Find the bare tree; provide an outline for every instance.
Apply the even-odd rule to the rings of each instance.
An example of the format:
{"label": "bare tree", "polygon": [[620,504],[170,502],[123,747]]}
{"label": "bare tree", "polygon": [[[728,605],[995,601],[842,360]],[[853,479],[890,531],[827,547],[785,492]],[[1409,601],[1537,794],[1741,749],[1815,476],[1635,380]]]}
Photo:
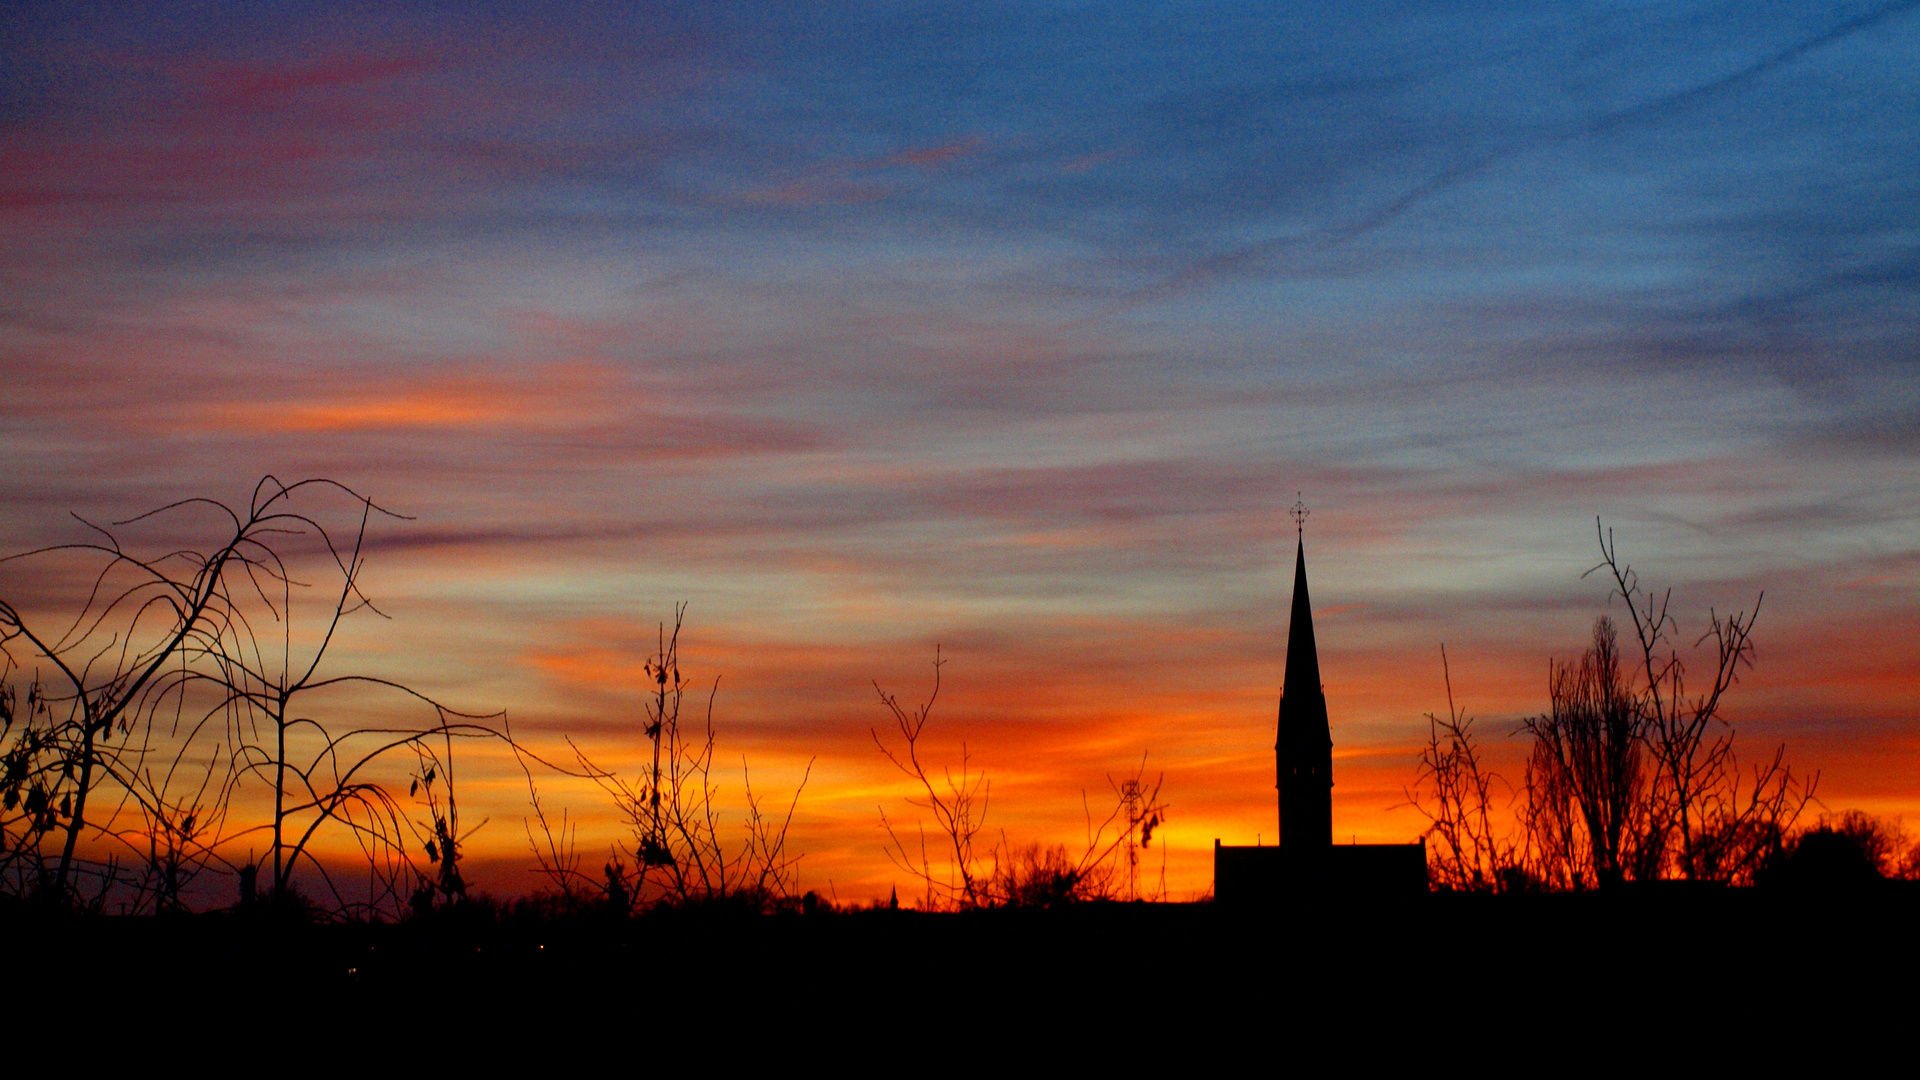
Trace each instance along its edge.
{"label": "bare tree", "polygon": [[580,770],[610,796],[632,832],[632,845],[621,853],[635,861],[630,875],[619,857],[607,864],[607,897],[621,897],[623,904],[667,902],[682,905],[729,902],[764,908],[790,899],[796,889],[798,856],[788,852],[786,842],[794,813],[811,771],[811,760],[785,811],[776,817],[753,792],[748,764],[742,758],[744,805],[743,839],[730,843],[722,834],[723,813],[713,769],[716,740],[712,713],[719,682],[717,677],[708,695],[702,728],[690,732],[681,725],[683,694],[690,684],[682,675],[678,647],[686,606],[677,604],[672,629],[660,624],[657,649],[644,667],[650,683],[642,734],[650,742],[651,764],[636,784],[597,766],[576,744],[573,748]]}
{"label": "bare tree", "polygon": [[888,838],[887,856],[897,867],[919,879],[926,890],[926,907],[933,909],[980,907],[986,900],[976,847],[990,801],[990,785],[984,774],[973,770],[971,756],[962,742],[958,777],[949,769],[941,769],[942,783],[937,784],[922,759],[920,743],[940,691],[941,670],[945,663],[936,647],[933,687],[924,703],[908,709],[874,683],[882,705],[887,709],[900,736],[900,750],[889,747],[874,728],[869,733],[884,756],[916,785],[922,794],[907,801],[933,818],[946,866],[945,873],[935,872],[924,825],[916,825],[915,847],[911,850],[882,807],[879,813]]}
{"label": "bare tree", "polygon": [[[577,828],[567,808],[562,807],[557,822],[548,812],[539,792],[529,754],[514,740],[508,726],[508,740],[527,782],[531,816],[522,821],[530,852],[535,860],[535,872],[546,879],[564,910],[576,910],[583,906],[595,890],[594,881],[580,869],[582,860],[577,844]],[[621,882],[617,907],[619,913],[626,914],[631,907]],[[621,878],[610,862],[607,868],[609,895],[615,891],[612,883]]]}
{"label": "bare tree", "polygon": [[1532,737],[1532,751],[1527,767],[1525,821],[1541,877],[1562,887],[1608,886],[1658,873],[1664,826],[1650,800],[1650,776],[1645,761],[1646,724],[1641,698],[1626,684],[1612,621],[1602,616],[1594,623],[1592,644],[1575,663],[1549,665],[1550,712],[1523,720],[1521,730]]}
{"label": "bare tree", "polygon": [[[52,884],[52,866],[46,856],[50,838],[56,838],[62,817],[71,812],[71,792],[62,790],[71,773],[55,737],[58,729],[37,674],[28,686],[23,703],[12,680],[0,681],[0,739],[5,739],[4,770],[0,778],[0,883],[16,895],[49,895]],[[11,656],[7,658],[5,675],[12,675]]]}
{"label": "bare tree", "polygon": [[427,813],[424,823],[409,816],[403,820],[425,856],[429,868],[425,873],[408,863],[414,882],[409,901],[414,913],[423,913],[434,907],[436,896],[450,903],[467,899],[467,885],[458,865],[467,839],[487,822],[483,821],[469,830],[461,829],[455,781],[454,730],[439,730],[441,746],[435,747],[429,739],[410,742],[418,767],[409,786],[409,793]]}
{"label": "bare tree", "polygon": [[1734,730],[1721,713],[1725,696],[1753,660],[1752,630],[1765,594],[1758,596],[1752,609],[1725,616],[1710,608],[1707,628],[1694,642],[1695,648],[1708,644],[1711,667],[1704,691],[1689,692],[1686,663],[1672,639],[1680,630],[1671,610],[1671,590],[1645,591],[1631,567],[1619,559],[1612,532],[1595,520],[1603,560],[1588,573],[1605,572],[1630,615],[1642,682],[1638,690],[1640,740],[1652,762],[1645,858],[1657,858],[1650,872],[1693,880],[1750,881],[1769,852],[1775,849],[1811,800],[1819,774],[1798,778],[1784,762],[1784,747],[1778,747],[1769,759],[1743,774],[1734,745]]}
{"label": "bare tree", "polygon": [[[387,618],[362,591],[369,523],[375,516],[402,519],[348,488],[328,482],[282,486],[268,478],[255,492],[253,513],[272,522],[277,546],[251,553],[246,590],[230,597],[231,616],[205,647],[204,681],[214,689],[228,721],[227,739],[233,750],[232,788],[237,797],[263,784],[272,801],[269,820],[235,834],[233,840],[265,832],[271,870],[268,898],[289,899],[295,872],[303,864],[320,878],[337,907],[354,906],[311,847],[327,828],[343,830],[359,847],[377,886],[363,902],[374,910],[391,912],[417,906],[418,880],[457,884],[458,828],[439,839],[439,830],[458,822],[453,787],[453,744],[456,739],[504,739],[503,716],[460,713],[391,678],[332,672],[326,658],[350,618]],[[398,752],[418,765],[409,786],[416,796],[424,785],[431,824],[423,831],[389,785],[387,760]],[[313,491],[346,496],[353,515],[343,529],[295,503],[295,497]],[[421,714],[419,722],[341,722],[338,713],[360,716],[397,707]],[[305,571],[296,576],[291,557],[300,557]],[[427,869],[415,864],[414,853],[426,853]],[[464,889],[447,888],[448,899],[464,896]]]}
{"label": "bare tree", "polygon": [[[111,529],[80,519],[97,539],[36,549],[0,561],[36,560],[45,580],[85,572],[92,581],[76,615],[64,627],[46,631],[11,601],[0,600],[0,649],[7,653],[9,669],[31,664],[35,671],[26,714],[7,749],[10,790],[22,790],[23,817],[11,823],[13,869],[30,871],[32,880],[15,883],[54,903],[73,903],[81,840],[89,828],[112,837],[111,829],[88,815],[103,781],[139,803],[147,820],[170,820],[180,809],[146,788],[152,734],[171,702],[178,709],[197,654],[218,637],[231,613],[227,588],[230,569],[248,566],[266,546],[277,522],[257,512],[244,520],[216,502],[193,498],[113,525],[123,527],[196,508],[213,508],[233,524],[226,540],[210,550],[176,549],[148,558],[129,552]],[[58,854],[48,852],[44,842],[57,836]],[[42,682],[42,665],[51,670],[51,683]],[[183,832],[168,825],[163,829],[177,837]]]}
{"label": "bare tree", "polygon": [[1065,844],[1046,845],[1031,843],[1018,847],[1003,845],[995,849],[992,869],[986,877],[990,906],[1052,908],[1096,898],[1105,899],[1113,893],[1114,875],[1112,866],[1085,867],[1070,855]]}
{"label": "bare tree", "polygon": [[1442,889],[1477,892],[1505,891],[1519,884],[1519,843],[1497,830],[1495,823],[1495,785],[1507,788],[1507,804],[1512,802],[1512,788],[1484,765],[1472,718],[1456,707],[1451,688],[1450,669],[1443,644],[1441,652],[1448,707],[1447,719],[1428,712],[1429,739],[1422,751],[1416,785],[1406,793],[1409,803],[1429,821],[1422,838],[1428,842],[1430,881]]}
{"label": "bare tree", "polygon": [[[1003,834],[991,852],[981,902],[984,906],[1015,907],[1051,907],[1091,901],[1133,901],[1141,899],[1138,880],[1139,853],[1151,845],[1153,831],[1165,821],[1168,807],[1159,800],[1163,775],[1150,783],[1144,780],[1145,754],[1138,767],[1125,779],[1106,778],[1115,799],[1102,820],[1095,821],[1086,791],[1081,792],[1087,829],[1083,848],[1075,855],[1066,844],[1014,844]],[[1164,866],[1156,896],[1165,897]]]}
{"label": "bare tree", "polygon": [[1448,718],[1429,715],[1429,738],[1410,800],[1428,820],[1433,880],[1446,888],[1499,890],[1514,886],[1577,890],[1666,877],[1751,884],[1765,862],[1779,853],[1812,796],[1818,776],[1797,777],[1785,763],[1783,746],[1748,772],[1742,772],[1734,747],[1734,729],[1720,713],[1727,693],[1753,659],[1752,630],[1759,607],[1725,617],[1712,610],[1696,647],[1711,643],[1712,678],[1704,692],[1689,693],[1685,661],[1673,641],[1679,626],[1671,610],[1671,592],[1645,593],[1632,569],[1618,558],[1612,534],[1597,523],[1602,561],[1588,573],[1605,571],[1629,612],[1634,638],[1625,652],[1611,618],[1596,619],[1589,647],[1571,663],[1549,662],[1549,711],[1520,723],[1530,743],[1516,833],[1497,828],[1491,790],[1499,778],[1484,768],[1471,724],[1455,707],[1448,678]]}
{"label": "bare tree", "polygon": [[[93,864],[103,891],[118,874],[116,847],[144,863],[144,873],[131,878],[136,903],[162,910],[177,908],[188,880],[209,867],[237,870],[251,883],[255,867],[233,853],[264,836],[272,865],[269,897],[285,898],[302,859],[346,903],[310,846],[328,824],[345,828],[394,883],[409,863],[401,806],[376,772],[391,752],[438,737],[501,737],[485,718],[453,712],[396,681],[324,672],[323,661],[345,620],[359,612],[378,613],[360,590],[368,522],[375,516],[398,517],[336,481],[318,479],[285,484],[270,476],[258,483],[244,511],[210,499],[187,499],[108,527],[89,525],[98,540],[39,549],[14,558],[39,560],[43,574],[93,565],[78,616],[59,633],[45,633],[13,604],[0,601],[0,640],[10,667],[25,662],[37,671],[22,724],[7,728],[8,815],[0,815],[9,885],[66,903],[79,900],[74,885],[85,835],[105,843],[107,860]],[[311,696],[359,690],[390,692],[428,712],[421,724],[335,724],[309,711]],[[216,544],[202,548],[162,535],[157,556],[138,555],[121,537],[130,528],[198,531],[193,514],[212,515]],[[315,586],[303,577],[311,571],[338,575],[315,622],[295,616]],[[341,499],[354,511],[350,528],[329,527],[309,504],[322,496]],[[250,813],[262,786],[272,806],[264,822]],[[37,678],[44,664],[59,682],[50,691]],[[103,789],[113,797],[93,812]]]}
{"label": "bare tree", "polygon": [[[874,684],[900,738],[896,750],[873,728],[870,733],[880,751],[918,790],[907,802],[931,818],[943,867],[937,870],[924,819],[916,822],[912,847],[883,807],[879,810],[888,841],[885,851],[895,866],[921,882],[926,910],[959,910],[1000,906],[1052,906],[1060,903],[1138,897],[1138,852],[1150,844],[1154,829],[1164,822],[1167,808],[1160,800],[1161,780],[1144,782],[1145,754],[1132,775],[1120,780],[1107,777],[1116,799],[1106,816],[1096,824],[1084,790],[1082,795],[1087,825],[1085,846],[1076,857],[1063,845],[1013,845],[1005,835],[985,853],[980,850],[991,786],[984,772],[976,770],[966,744],[961,745],[959,772],[940,767],[938,782],[923,756],[921,742],[940,690],[940,672],[945,662],[936,648],[934,685],[925,702],[910,709]],[[1126,861],[1124,884],[1117,863]]]}

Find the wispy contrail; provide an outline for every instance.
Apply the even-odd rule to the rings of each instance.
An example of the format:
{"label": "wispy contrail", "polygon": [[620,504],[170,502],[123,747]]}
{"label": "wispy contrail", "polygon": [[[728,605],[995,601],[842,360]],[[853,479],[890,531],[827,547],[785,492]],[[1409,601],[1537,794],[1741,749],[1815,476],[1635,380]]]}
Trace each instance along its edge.
{"label": "wispy contrail", "polygon": [[1424,201],[1475,176],[1505,159],[1541,148],[1666,117],[1784,65],[1808,53],[1883,23],[1920,5],[1920,0],[1896,0],[1789,46],[1722,77],[1590,119],[1574,121],[1531,138],[1519,140],[1443,170],[1359,220],[1342,225],[1310,229],[1253,243],[1205,258],[1163,282],[1139,289],[1122,301],[1078,322],[1094,322],[1178,293],[1278,251],[1307,245],[1319,251],[1352,241],[1394,221]]}

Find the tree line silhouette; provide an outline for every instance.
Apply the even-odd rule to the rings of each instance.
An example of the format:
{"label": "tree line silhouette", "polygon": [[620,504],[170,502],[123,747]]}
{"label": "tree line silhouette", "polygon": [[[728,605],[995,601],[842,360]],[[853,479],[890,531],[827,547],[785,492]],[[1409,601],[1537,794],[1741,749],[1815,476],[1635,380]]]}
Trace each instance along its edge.
{"label": "tree line silhouette", "polygon": [[1472,719],[1455,705],[1447,671],[1448,715],[1428,714],[1429,732],[1409,801],[1426,817],[1431,881],[1442,890],[1495,893],[1608,889],[1632,882],[1679,881],[1748,885],[1812,878],[1920,877],[1920,849],[1899,825],[1858,811],[1819,815],[1811,826],[1800,826],[1817,802],[1818,773],[1798,774],[1787,764],[1783,745],[1743,769],[1723,702],[1753,658],[1752,634],[1764,594],[1748,609],[1724,616],[1711,609],[1696,641],[1705,676],[1692,685],[1670,590],[1648,590],[1618,552],[1611,530],[1597,524],[1601,561],[1587,573],[1602,575],[1626,611],[1627,645],[1611,616],[1596,618],[1589,646],[1571,661],[1549,661],[1547,712],[1522,719],[1516,732],[1529,746],[1518,787],[1491,769]]}
{"label": "tree line silhouette", "polygon": [[[685,605],[678,605],[645,666],[646,704],[638,725],[646,760],[634,776],[605,768],[569,738],[565,760],[550,760],[514,734],[506,714],[461,712],[395,679],[338,671],[328,654],[350,622],[386,617],[362,589],[371,523],[405,518],[328,478],[286,483],[266,476],[243,509],[194,497],[107,526],[84,520],[89,539],[27,551],[3,561],[32,569],[45,597],[79,594],[78,611],[55,624],[18,596],[0,603],[0,898],[63,909],[156,913],[186,911],[195,897],[348,918],[390,918],[468,902],[462,859],[474,828],[460,821],[459,747],[478,742],[502,746],[523,771],[527,788],[526,840],[545,889],[531,901],[549,911],[627,914],[663,906],[772,910],[821,904],[799,890],[798,861],[786,840],[812,764],[782,807],[767,800],[742,762],[740,822],[728,825],[715,758],[714,686],[698,719],[682,713],[692,683],[680,665]],[[949,863],[939,871],[922,835],[917,858],[882,807],[896,863],[926,887],[916,906],[944,910],[1138,896],[1138,850],[1166,812],[1142,771],[1114,784],[1115,806],[1076,857],[1061,847],[980,842],[987,804],[984,780],[965,763],[939,787],[917,749],[933,698],[911,715],[881,692],[905,742],[904,756],[879,748],[920,787]],[[613,806],[626,831],[596,874],[582,853],[569,810],[550,811],[539,782],[553,775],[591,782]],[[359,850],[358,866],[338,855],[343,839]]]}

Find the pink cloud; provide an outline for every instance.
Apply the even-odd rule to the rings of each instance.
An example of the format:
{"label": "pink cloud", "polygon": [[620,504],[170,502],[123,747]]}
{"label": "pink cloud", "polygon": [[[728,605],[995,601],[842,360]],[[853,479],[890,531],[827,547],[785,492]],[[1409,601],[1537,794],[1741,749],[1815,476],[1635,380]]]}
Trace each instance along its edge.
{"label": "pink cloud", "polygon": [[905,150],[877,157],[849,158],[815,164],[790,175],[787,179],[747,190],[732,197],[734,204],[804,206],[873,202],[887,198],[897,189],[898,181],[888,182],[877,179],[876,174],[892,173],[904,168],[927,172],[947,168],[982,151],[985,142],[977,136],[934,146]]}

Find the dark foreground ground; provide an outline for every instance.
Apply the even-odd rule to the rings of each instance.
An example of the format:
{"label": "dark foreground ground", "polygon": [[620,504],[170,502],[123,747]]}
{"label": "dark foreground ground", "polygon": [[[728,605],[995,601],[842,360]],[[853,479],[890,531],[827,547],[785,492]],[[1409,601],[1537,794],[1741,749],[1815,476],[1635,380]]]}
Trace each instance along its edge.
{"label": "dark foreground ground", "polygon": [[950,1053],[992,1034],[1048,1037],[1057,1046],[1178,1038],[1199,1049],[1307,1036],[1363,1055],[1450,1041],[1492,1048],[1566,1044],[1584,1054],[1628,1054],[1657,1047],[1877,1029],[1906,1044],[1920,999],[1920,891],[1892,883],[1883,888],[1809,894],[1676,887],[1581,895],[1490,897],[1427,895],[1391,903],[1311,902],[1240,912],[1211,904],[1107,904],[938,916],[892,910],[765,916],[678,912],[627,919],[545,919],[449,909],[399,924],[313,924],[230,913],[147,919],[0,913],[13,1000],[81,1001],[100,1018],[165,1015],[241,1029],[249,1016],[294,1029],[332,1018],[300,1043],[319,1053],[344,1031],[406,1032],[406,1038],[556,1043],[695,1047],[732,1054],[827,1042],[899,1054]]}

